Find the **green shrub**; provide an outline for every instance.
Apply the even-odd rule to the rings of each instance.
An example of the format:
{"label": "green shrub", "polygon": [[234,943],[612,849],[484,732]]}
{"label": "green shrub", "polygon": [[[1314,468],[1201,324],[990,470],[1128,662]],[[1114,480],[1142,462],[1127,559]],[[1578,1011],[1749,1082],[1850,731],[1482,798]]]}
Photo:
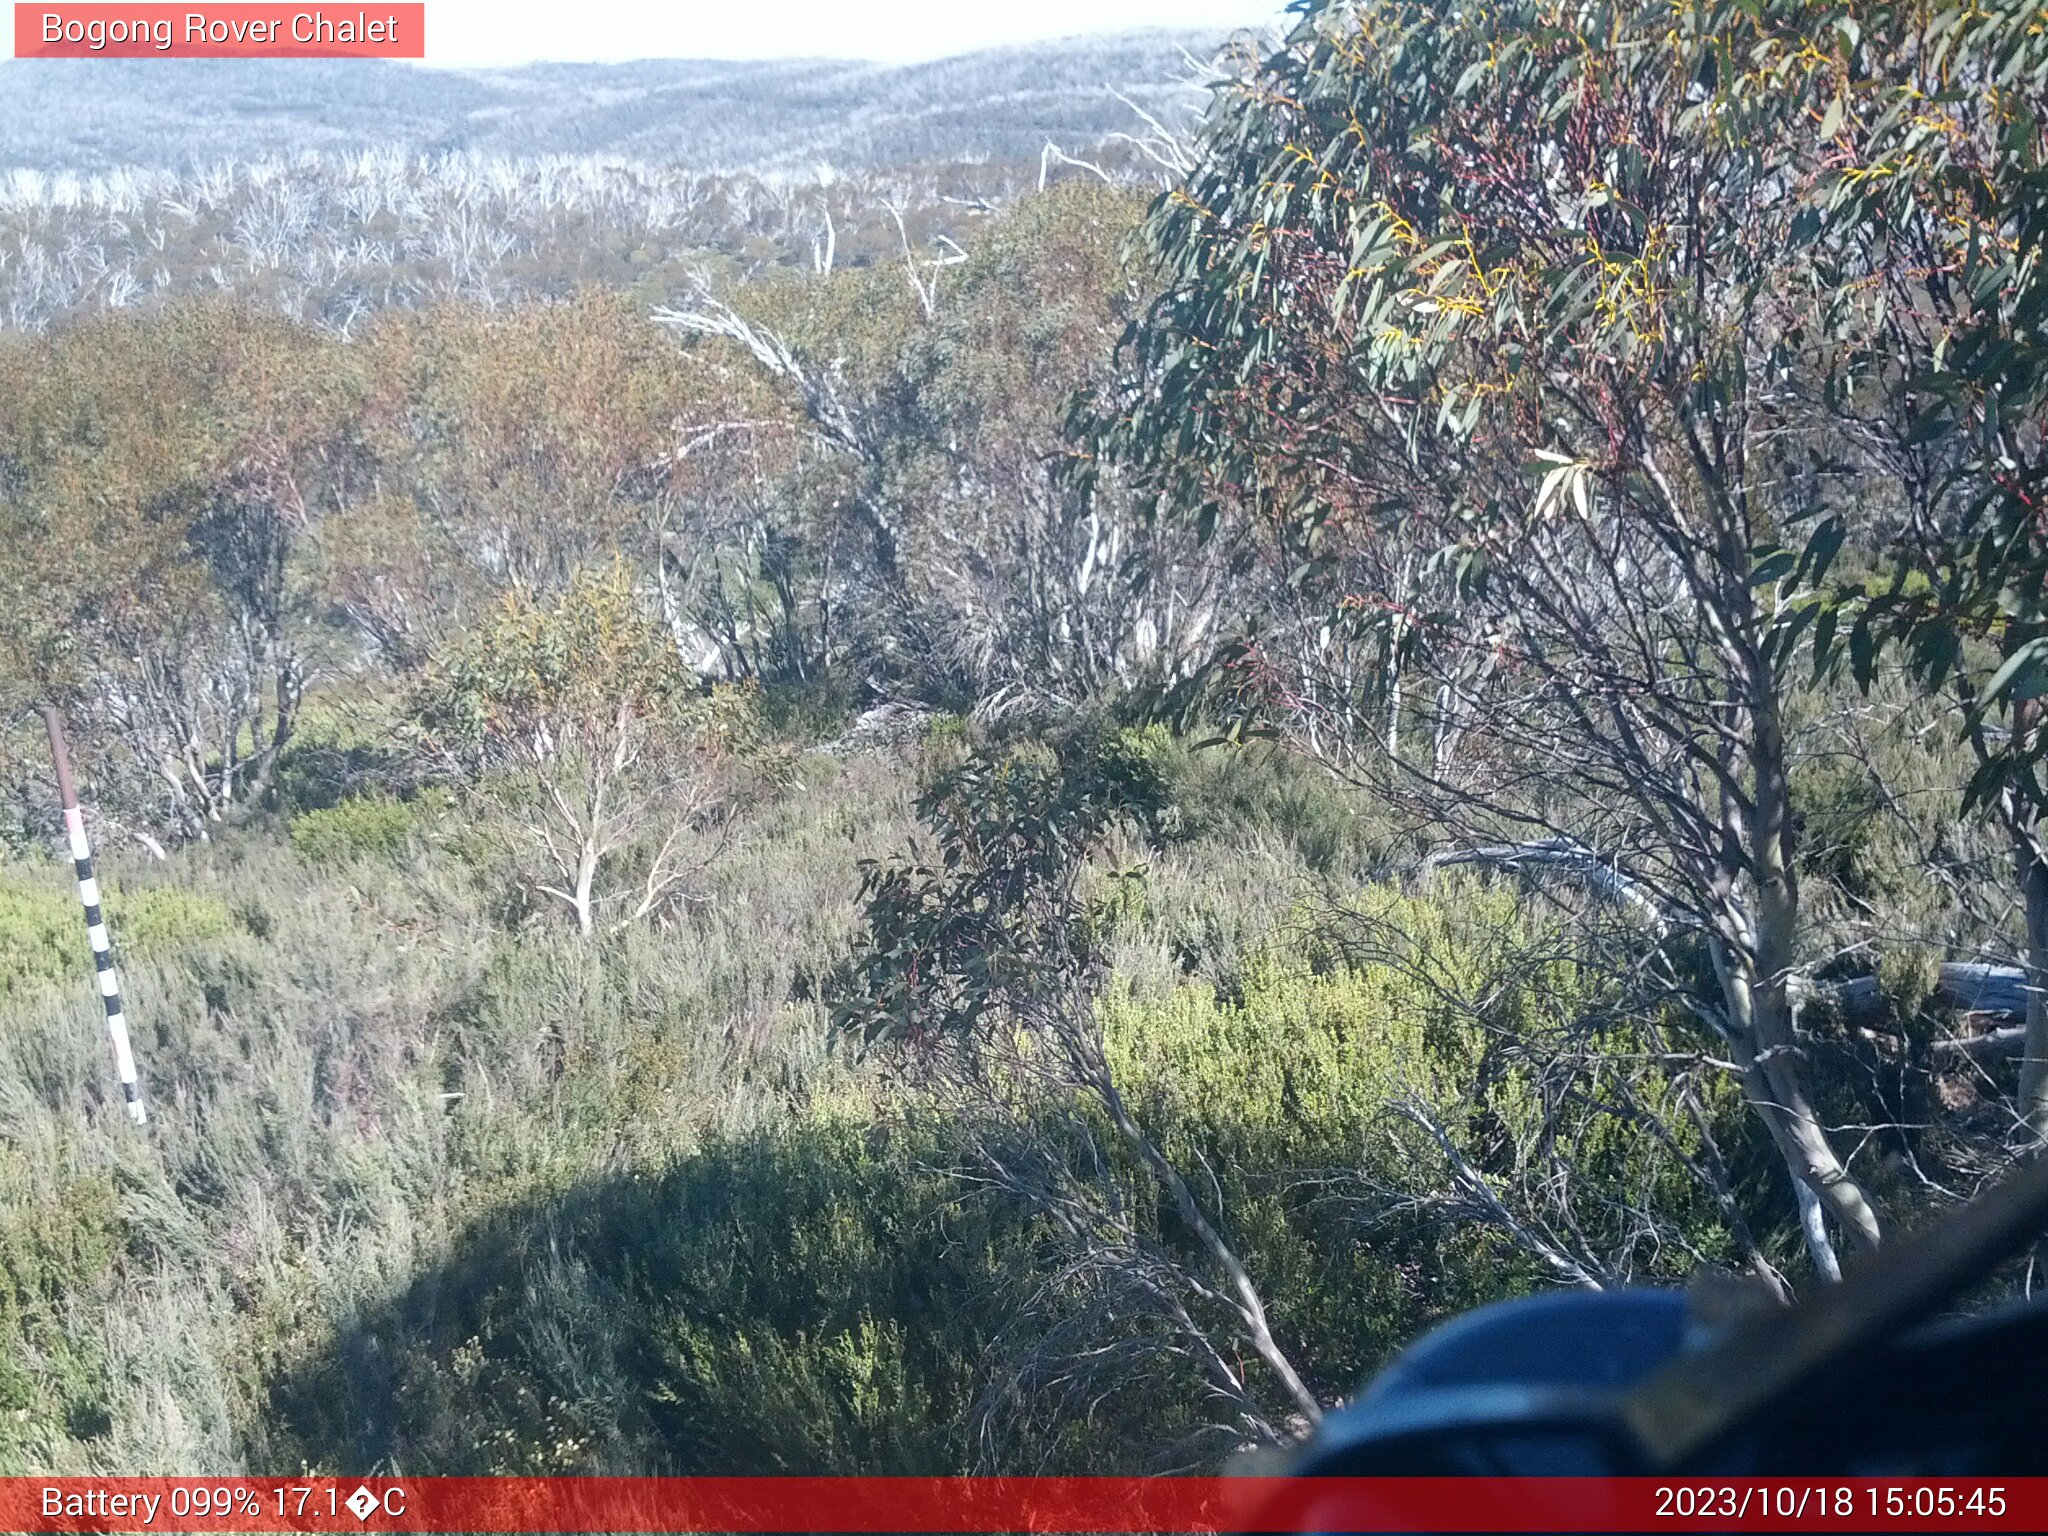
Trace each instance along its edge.
{"label": "green shrub", "polygon": [[413,805],[383,796],[365,795],[344,798],[329,808],[310,810],[293,817],[289,823],[291,842],[301,856],[314,864],[334,865],[360,858],[394,858],[405,852],[417,817]]}
{"label": "green shrub", "polygon": [[1085,905],[1082,924],[1090,942],[1105,949],[1119,939],[1135,934],[1140,930],[1148,914],[1148,908],[1144,868],[1133,867],[1092,870],[1084,890]]}
{"label": "green shrub", "polygon": [[[431,1306],[403,1298],[360,1324],[364,1335],[285,1374],[272,1400],[301,1454],[319,1465],[345,1454],[445,1472],[589,1471],[622,1454],[635,1469],[706,1473],[939,1472],[970,1465],[974,1384],[1005,1309],[992,1301],[994,1254],[1023,1238],[1013,1216],[950,1206],[954,1194],[911,1132],[814,1112],[776,1129],[714,1141],[662,1173],[598,1177],[538,1206],[515,1207],[470,1233],[448,1267],[430,1280]],[[369,1355],[392,1364],[386,1374],[357,1368]]]}
{"label": "green shrub", "polygon": [[36,1469],[26,1463],[37,1446],[56,1436],[90,1440],[108,1428],[105,1373],[94,1332],[70,1327],[74,1317],[102,1303],[125,1240],[112,1183],[100,1175],[72,1178],[51,1197],[37,1199],[22,1187],[27,1173],[17,1155],[0,1147],[0,1475],[19,1475]]}
{"label": "green shrub", "polygon": [[[65,985],[74,980],[88,981],[92,963],[77,895],[50,884],[0,876],[0,998],[43,984]],[[126,887],[105,881],[105,915],[119,954],[140,959],[172,953],[186,946],[225,936],[233,927],[233,915],[223,902],[208,894],[177,885]]]}
{"label": "green shrub", "polygon": [[[1191,982],[1160,998],[1115,990],[1103,1005],[1106,1044],[1125,1099],[1178,1165],[1216,1178],[1225,1211],[1297,1361],[1325,1391],[1346,1392],[1431,1319],[1483,1301],[1551,1282],[1549,1277],[1493,1230],[1398,1216],[1402,1198],[1449,1192],[1449,1170],[1435,1157],[1416,1158],[1417,1138],[1395,1139],[1388,1105],[1404,1097],[1425,1104],[1484,1168],[1492,1146],[1541,1136],[1542,1110],[1533,1078],[1544,1044],[1580,1031],[1605,1000],[1597,978],[1531,941],[1510,889],[1458,883],[1428,900],[1374,887],[1353,898],[1361,919],[1405,943],[1381,960],[1342,959],[1296,939],[1253,953],[1242,966],[1242,997],[1226,1001],[1205,983]],[[1606,1113],[1600,1071],[1627,1071],[1632,1102],[1656,1104],[1671,1086],[1659,1071],[1637,1065],[1642,1042],[1611,1036],[1605,1046],[1620,1067],[1590,1068],[1576,1080],[1570,1168],[1574,1194],[1590,1229],[1609,1213],[1646,1201],[1707,1255],[1726,1248],[1716,1208],[1675,1157],[1625,1113]],[[1736,1142],[1749,1122],[1730,1093],[1716,1130]],[[1682,1278],[1698,1260],[1674,1251],[1665,1270],[1647,1257],[1645,1277]]]}
{"label": "green shrub", "polygon": [[758,702],[763,726],[779,738],[807,743],[828,739],[842,732],[855,714],[858,680],[840,669],[796,681],[777,677],[764,682],[758,690]]}
{"label": "green shrub", "polygon": [[939,775],[961,766],[976,748],[976,727],[969,717],[955,713],[943,713],[934,716],[927,724],[921,742],[927,775]]}
{"label": "green shrub", "polygon": [[81,965],[85,940],[76,896],[0,876],[0,997],[42,983],[58,982]]}
{"label": "green shrub", "polygon": [[107,908],[110,924],[119,924],[116,939],[126,953],[140,957],[161,955],[226,936],[235,926],[233,914],[227,905],[213,894],[168,885],[109,892]]}
{"label": "green shrub", "polygon": [[1855,893],[1868,896],[1872,889],[1872,872],[1868,866],[1870,845],[1884,805],[1882,792],[1868,773],[1855,764],[1817,758],[1800,764],[1793,774],[1793,794],[1802,823],[1798,857],[1804,873],[1834,881]]}
{"label": "green shrub", "polygon": [[[1263,1288],[1284,1346],[1323,1391],[1348,1393],[1382,1358],[1439,1315],[1534,1284],[1529,1268],[1477,1231],[1383,1222],[1373,1188],[1428,1190],[1425,1170],[1388,1166],[1381,1129],[1388,1102],[1412,1093],[1454,1119],[1471,1086],[1471,1031],[1412,977],[1385,966],[1312,973],[1299,955],[1270,950],[1245,962],[1241,999],[1223,1000],[1207,983],[1191,982],[1162,998],[1140,999],[1120,990],[1104,1002],[1106,1044],[1126,1099],[1179,1167],[1212,1170],[1230,1226]],[[1337,1172],[1334,1182],[1303,1177],[1313,1168]]]}
{"label": "green shrub", "polygon": [[1382,804],[1364,790],[1336,781],[1324,768],[1300,754],[1266,741],[1192,751],[1176,781],[1177,797],[1190,832],[1213,836],[1268,832],[1279,835],[1317,873],[1352,877],[1380,875],[1398,860],[1401,829]]}
{"label": "green shrub", "polygon": [[288,815],[330,808],[353,796],[366,797],[408,782],[412,772],[404,760],[390,720],[375,699],[353,698],[342,704],[316,697],[305,702],[291,741],[280,756],[273,787],[276,805]]}

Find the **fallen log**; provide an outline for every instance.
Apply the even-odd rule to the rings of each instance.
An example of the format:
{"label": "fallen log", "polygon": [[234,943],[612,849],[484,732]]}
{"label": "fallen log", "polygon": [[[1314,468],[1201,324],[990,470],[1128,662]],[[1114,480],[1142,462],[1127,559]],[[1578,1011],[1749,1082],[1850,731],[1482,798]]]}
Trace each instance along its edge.
{"label": "fallen log", "polygon": [[2016,1059],[2024,1054],[2026,1030],[2023,1026],[2008,1026],[1994,1029],[1978,1035],[1947,1038],[1932,1042],[1931,1051],[1936,1058],[1959,1059],[1982,1064]]}
{"label": "fallen log", "polygon": [[1561,837],[1526,843],[1505,844],[1433,853],[1421,865],[1424,876],[1443,868],[1476,865],[1521,872],[1533,869],[1557,870],[1631,912],[1662,938],[1672,925],[1670,916],[1652,891],[1620,870],[1612,861],[1570,839]]}
{"label": "fallen log", "polygon": [[[1943,962],[1934,991],[1934,1000],[1945,1008],[1986,1020],[2025,1020],[2029,989],[2024,968],[1973,962]],[[1836,982],[1810,983],[1797,989],[1809,1001],[1832,1007],[1850,1024],[1865,1024],[1883,1017],[1887,1009],[1881,983],[1877,976],[1863,976]]]}
{"label": "fallen log", "polygon": [[[1661,941],[1672,929],[1692,926],[1669,910],[1652,889],[1621,870],[1614,861],[1569,838],[1557,837],[1537,841],[1438,851],[1421,861],[1423,876],[1444,868],[1474,865],[1517,873],[1547,871],[1577,882],[1640,919]],[[2023,967],[1956,961],[1941,964],[1933,998],[1939,1005],[1983,1022],[2024,1021],[2030,990]],[[1823,983],[1796,977],[1791,985],[1796,1001],[1830,1007],[1852,1026],[1859,1027],[1882,1021],[1888,1012],[1880,978],[1873,975]],[[1995,1055],[2006,1049],[2003,1028],[1993,1028],[1984,1036],[1967,1036],[1941,1044]],[[1976,1040],[1994,1037],[2000,1043],[1979,1047]]]}

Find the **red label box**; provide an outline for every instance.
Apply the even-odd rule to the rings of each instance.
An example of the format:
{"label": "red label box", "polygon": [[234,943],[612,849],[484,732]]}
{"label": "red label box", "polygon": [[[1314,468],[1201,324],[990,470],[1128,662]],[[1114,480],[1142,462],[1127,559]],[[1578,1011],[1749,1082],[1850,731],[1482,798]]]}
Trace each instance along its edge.
{"label": "red label box", "polygon": [[281,1478],[0,1478],[0,1529],[49,1536],[72,1532],[345,1533],[696,1533],[1019,1533],[1179,1536],[1304,1532],[1725,1532],[2040,1531],[2048,1528],[2048,1478],[1416,1478],[819,1477],[338,1479],[301,1476]]}
{"label": "red label box", "polygon": [[366,5],[241,3],[184,5],[103,3],[81,4],[14,4],[14,51],[16,58],[371,58],[422,59],[425,55],[425,4],[372,1]]}

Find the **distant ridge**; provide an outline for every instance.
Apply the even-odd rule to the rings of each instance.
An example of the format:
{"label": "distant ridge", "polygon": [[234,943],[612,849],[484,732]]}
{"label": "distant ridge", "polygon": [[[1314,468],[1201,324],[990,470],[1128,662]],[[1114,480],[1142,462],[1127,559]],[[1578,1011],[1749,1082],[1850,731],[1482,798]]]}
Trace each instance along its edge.
{"label": "distant ridge", "polygon": [[378,61],[0,60],[0,166],[89,173],[124,166],[169,169],[304,151],[341,152],[395,144],[424,153],[617,155],[708,170],[812,171],[821,163],[853,169],[903,163],[1036,157],[1048,137],[1071,149],[1133,126],[1136,116],[1117,94],[1155,115],[1185,119],[1202,105],[1187,59],[1207,60],[1225,40],[1217,33],[1148,32],[1062,40],[902,66],[832,60],[750,62],[659,60],[614,64],[538,64],[510,70],[438,70]]}

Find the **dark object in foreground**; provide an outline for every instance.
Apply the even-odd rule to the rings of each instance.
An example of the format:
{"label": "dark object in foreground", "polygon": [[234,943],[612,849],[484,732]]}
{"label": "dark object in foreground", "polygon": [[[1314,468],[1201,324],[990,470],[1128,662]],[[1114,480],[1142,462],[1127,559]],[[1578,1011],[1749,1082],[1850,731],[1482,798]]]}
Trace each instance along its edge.
{"label": "dark object in foreground", "polygon": [[1681,1293],[1649,1290],[1553,1294],[1490,1306],[1444,1326],[1397,1358],[1356,1404],[1329,1417],[1293,1469],[1302,1476],[1497,1475],[1552,1476],[1713,1475],[2016,1476],[2048,1474],[2048,1304],[2029,1302],[1953,1323],[1928,1320],[2048,1228],[2048,1163],[2042,1161],[1936,1228],[1870,1260],[1807,1301],[1709,1334],[1695,1325]]}

